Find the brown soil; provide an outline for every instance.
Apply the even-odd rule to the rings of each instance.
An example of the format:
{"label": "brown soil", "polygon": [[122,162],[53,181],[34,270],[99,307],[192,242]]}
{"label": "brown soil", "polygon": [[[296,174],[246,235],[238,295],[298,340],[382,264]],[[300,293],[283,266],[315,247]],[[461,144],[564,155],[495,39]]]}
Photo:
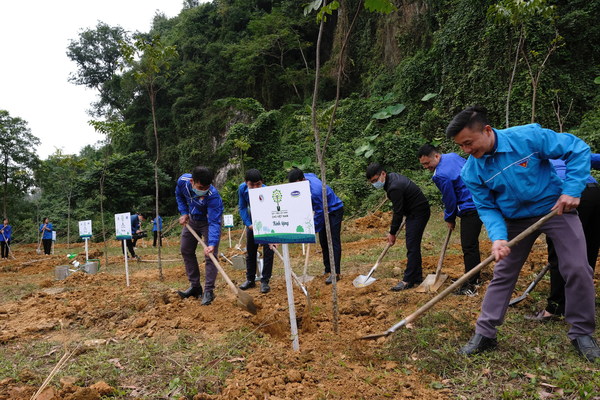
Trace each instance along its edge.
{"label": "brown soil", "polygon": [[[309,285],[312,308],[307,310],[305,300],[300,291],[294,290],[297,317],[300,327],[300,352],[291,349],[286,291],[281,262],[276,261],[271,293],[262,296],[256,289],[249,291],[259,309],[258,315],[252,315],[235,306],[235,299],[222,279],[218,278],[217,298],[210,307],[200,307],[197,300],[181,300],[174,289],[166,289],[164,284],[159,285],[156,270],[140,269],[134,261],[130,263],[130,287],[126,287],[124,273],[73,274],[61,282],[54,279],[54,267],[66,263],[66,257],[37,255],[33,245],[17,251],[17,259],[0,261],[0,286],[33,283],[40,285],[41,289],[16,301],[0,304],[0,343],[25,344],[33,340],[81,342],[81,346],[94,346],[79,337],[82,327],[93,331],[100,340],[146,339],[171,340],[184,330],[216,339],[243,326],[265,337],[242,361],[245,365],[230,375],[220,395],[197,395],[196,399],[316,399],[320,398],[351,399],[357,398],[444,399],[453,397],[449,389],[432,389],[431,382],[437,379],[407,365],[385,360],[378,352],[382,346],[381,341],[355,341],[360,336],[385,330],[432,296],[414,292],[394,293],[387,290],[397,282],[397,278],[381,278],[367,288],[357,289],[351,283],[358,273],[343,275],[338,284],[339,308],[339,334],[333,334],[331,315],[331,286],[326,286],[322,277],[317,277]],[[346,225],[350,231],[370,229],[382,233],[381,239],[364,239],[344,244],[344,257],[365,253],[365,249],[383,247],[383,235],[389,223],[389,215],[377,213]],[[70,382],[63,382],[62,387],[48,388],[40,398],[56,400],[95,399],[112,392],[112,388],[102,381],[84,389]],[[37,389],[10,379],[0,380],[0,399],[28,400]],[[469,308],[474,322],[481,299],[480,295],[475,297],[449,296],[439,306],[444,309]],[[464,269],[458,243],[453,241],[452,249],[457,251],[446,256],[444,272],[452,278],[460,277]],[[187,282],[182,265],[164,270],[165,283],[184,288]],[[544,250],[535,250],[523,273],[541,269],[545,261]],[[434,273],[437,256],[424,257],[424,275]],[[223,263],[231,278],[238,283],[244,281],[244,271],[234,270]],[[369,272],[364,266],[348,266],[347,271]],[[123,263],[122,257],[111,257],[111,263]],[[296,246],[295,261],[303,258]],[[483,276],[488,281],[491,274],[489,267]],[[482,249],[488,251],[488,243],[482,243]],[[231,248],[229,256],[236,253]]]}

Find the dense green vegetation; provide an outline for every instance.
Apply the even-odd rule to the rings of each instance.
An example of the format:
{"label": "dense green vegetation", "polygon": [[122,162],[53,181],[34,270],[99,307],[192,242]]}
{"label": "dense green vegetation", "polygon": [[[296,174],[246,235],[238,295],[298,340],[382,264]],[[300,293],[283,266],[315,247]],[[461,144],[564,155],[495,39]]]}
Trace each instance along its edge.
{"label": "dense green vegetation", "polygon": [[[71,82],[98,90],[98,101],[93,105],[99,130],[106,134],[106,144],[97,148],[87,147],[77,155],[57,154],[36,164],[23,164],[21,171],[35,171],[35,185],[17,185],[15,172],[3,176],[16,187],[2,186],[1,190],[9,197],[7,212],[18,226],[17,239],[24,239],[33,221],[48,214],[64,235],[69,215],[73,232],[79,219],[99,220],[100,182],[104,182],[105,222],[110,225],[113,213],[154,209],[153,163],[157,156],[149,92],[139,81],[144,63],[126,63],[123,43],[159,44],[176,49],[167,74],[157,71],[155,101],[161,214],[177,214],[172,192],[176,178],[196,165],[211,165],[218,173],[217,184],[230,211],[235,207],[236,189],[245,168],[258,167],[271,184],[285,181],[284,161],[300,163],[307,156],[311,157],[307,170],[317,171],[310,117],[318,25],[313,12],[305,16],[303,6],[294,0],[216,0],[201,5],[189,0],[176,18],[157,15],[149,32],[136,35],[102,23],[74,38],[66,51],[75,64]],[[341,100],[326,156],[329,183],[346,204],[348,215],[356,215],[373,206],[382,196],[365,185],[363,168],[375,159],[415,179],[434,202],[438,196],[414,155],[420,145],[432,141],[448,151],[457,150],[442,134],[447,123],[456,112],[473,103],[485,105],[490,111],[494,127],[505,127],[508,88],[511,84],[508,119],[510,125],[529,123],[533,119],[548,128],[573,132],[586,140],[595,152],[600,151],[600,86],[593,81],[600,75],[600,0],[473,1],[469,0],[395,0],[396,11],[386,14],[369,11],[360,0],[340,0],[340,7],[326,19],[321,58],[322,64],[318,109],[319,121],[325,131],[334,101],[337,65],[342,61]],[[356,21],[344,52],[341,45],[356,14]]]}

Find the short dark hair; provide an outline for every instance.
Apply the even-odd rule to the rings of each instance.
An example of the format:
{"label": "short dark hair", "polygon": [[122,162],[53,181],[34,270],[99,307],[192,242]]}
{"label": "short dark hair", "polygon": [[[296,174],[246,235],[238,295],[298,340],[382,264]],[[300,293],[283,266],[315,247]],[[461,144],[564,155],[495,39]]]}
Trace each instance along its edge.
{"label": "short dark hair", "polygon": [[369,164],[366,170],[366,177],[369,181],[373,176],[380,174],[384,169],[380,163],[375,162],[370,164]]}
{"label": "short dark hair", "polygon": [[487,111],[484,107],[475,105],[476,106],[471,106],[465,109],[456,115],[449,124],[446,129],[446,134],[448,138],[453,138],[466,127],[472,128],[476,125],[482,127],[489,124],[487,115]]}
{"label": "short dark hair", "polygon": [[246,181],[244,182],[251,182],[255,183],[263,180],[260,171],[256,169],[250,169],[246,171],[244,180]]}
{"label": "short dark hair", "polygon": [[199,183],[204,186],[212,184],[214,176],[213,172],[209,168],[202,166],[198,166],[193,169],[192,174],[192,180]]}
{"label": "short dark hair", "polygon": [[425,144],[418,150],[417,157],[420,158],[424,156],[430,157],[431,156],[435,154],[441,154],[440,152],[434,145],[430,144]]}
{"label": "short dark hair", "polygon": [[301,181],[305,179],[304,174],[302,170],[296,167],[293,167],[288,173],[287,177],[289,182],[296,182]]}
{"label": "short dark hair", "polygon": [[140,216],[145,219],[148,214],[149,216],[149,213],[143,212],[137,212],[138,216]]}

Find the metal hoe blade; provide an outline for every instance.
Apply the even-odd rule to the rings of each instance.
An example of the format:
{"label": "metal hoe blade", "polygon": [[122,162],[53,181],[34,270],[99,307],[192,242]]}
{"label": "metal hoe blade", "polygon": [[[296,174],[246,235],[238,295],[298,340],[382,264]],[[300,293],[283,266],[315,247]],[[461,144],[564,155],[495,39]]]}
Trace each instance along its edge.
{"label": "metal hoe blade", "polygon": [[550,268],[550,264],[548,263],[536,276],[535,278],[527,288],[522,295],[517,297],[513,299],[509,302],[509,306],[515,305],[525,299],[531,291],[544,276]]}

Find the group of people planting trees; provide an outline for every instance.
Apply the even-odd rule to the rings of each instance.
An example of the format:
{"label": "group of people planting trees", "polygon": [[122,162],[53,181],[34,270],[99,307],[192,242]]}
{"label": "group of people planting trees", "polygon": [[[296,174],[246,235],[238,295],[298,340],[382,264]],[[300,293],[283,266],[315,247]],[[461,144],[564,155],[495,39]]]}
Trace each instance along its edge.
{"label": "group of people planting trees", "polygon": [[[499,129],[491,128],[485,108],[474,106],[459,112],[446,128],[446,135],[470,157],[466,160],[456,153],[443,154],[433,145],[424,145],[416,155],[423,167],[433,172],[432,180],[441,192],[447,229],[455,229],[456,217],[460,218],[460,236],[466,274],[480,264],[479,235],[484,224],[492,244],[492,253],[495,261],[494,274],[485,293],[474,335],[458,353],[470,355],[495,348],[497,327],[501,325],[521,269],[537,236],[543,232],[550,242],[551,284],[551,296],[548,309],[527,318],[542,322],[562,316],[571,325],[568,336],[576,350],[590,362],[600,358],[600,349],[592,336],[595,330],[595,296],[593,273],[600,244],[600,187],[590,174],[590,167],[600,169],[600,155],[591,153],[588,145],[574,135],[555,132],[535,124]],[[223,203],[218,191],[213,185],[213,172],[208,168],[200,166],[178,178],[175,192],[182,226],[181,250],[190,287],[177,293],[183,298],[199,297],[203,306],[213,302],[217,270],[208,254],[218,255]],[[397,291],[409,290],[422,282],[421,240],[430,216],[430,205],[420,188],[408,178],[373,162],[366,169],[366,179],[375,189],[384,189],[392,205],[393,215],[386,241],[392,246],[404,219],[406,229],[407,264],[402,280],[390,290]],[[328,185],[326,191],[335,265],[331,265],[325,232],[322,183],[316,175],[293,167],[288,174],[288,182],[309,181],[315,230],[319,234],[327,285],[341,278],[341,227],[343,216],[343,203]],[[238,287],[244,291],[256,287],[258,246],[254,240],[248,191],[266,185],[259,170],[249,169],[238,189],[239,213],[247,231],[246,281]],[[187,228],[187,224],[208,241],[204,251],[206,278],[204,290],[201,285],[199,267],[195,252],[198,242]],[[273,263],[273,249],[263,244],[264,267],[260,279],[260,293],[268,293]],[[474,295],[481,284],[480,276],[477,272],[454,293],[461,295]],[[516,243],[509,242],[545,215],[552,217],[535,231]]]}
{"label": "group of people planting trees", "polygon": [[[432,144],[423,145],[415,155],[423,167],[433,173],[432,180],[441,193],[444,210],[443,217],[450,233],[460,220],[460,238],[465,270],[464,284],[456,289],[456,294],[474,296],[481,285],[479,237],[484,225],[492,245],[491,251],[495,263],[493,276],[487,287],[473,337],[458,351],[465,356],[497,348],[497,329],[502,323],[521,270],[537,237],[542,233],[546,234],[551,275],[551,285],[547,308],[525,318],[533,321],[544,322],[563,318],[570,326],[568,337],[577,351],[588,361],[600,360],[600,350],[593,336],[595,329],[595,292],[593,276],[600,245],[600,186],[590,174],[590,169],[600,169],[600,154],[592,154],[588,145],[573,134],[556,132],[534,124],[498,129],[491,128],[485,108],[474,106],[459,112],[446,127],[446,136],[470,156],[466,159],[455,153],[443,153]],[[183,298],[198,298],[205,307],[214,302],[217,268],[212,260],[218,256],[224,207],[221,196],[213,184],[214,174],[210,168],[199,166],[177,178],[175,193],[182,229],[180,247],[190,287],[177,293]],[[378,163],[371,163],[366,168],[366,181],[376,189],[383,189],[392,204],[392,217],[386,239],[388,246],[394,246],[398,232],[404,224],[407,262],[402,278],[391,290],[397,292],[409,290],[423,282],[421,242],[431,214],[429,202],[419,187],[408,178]],[[332,247],[327,246],[322,181],[315,175],[294,167],[286,175],[289,182],[309,181],[314,228],[319,237],[324,267],[325,285],[341,280],[341,230],[345,205],[330,187],[326,185],[326,200]],[[259,292],[269,294],[275,245],[262,245],[263,269],[258,272],[257,257],[259,245],[255,242],[248,191],[266,186],[260,171],[248,168],[238,190],[238,210],[246,232],[246,279],[238,288],[245,291],[255,288],[260,279]],[[134,259],[137,239],[143,237],[142,225],[148,213],[132,213],[131,218],[132,239],[126,240],[126,247]],[[13,231],[8,219],[4,219],[0,232],[1,258],[8,258]],[[47,217],[39,227],[45,255],[51,252],[53,225]],[[205,281],[203,287],[196,251],[199,242],[196,231],[204,241]],[[153,246],[161,246],[162,217],[152,218],[154,238]],[[543,224],[536,224],[541,218],[547,218]]]}

